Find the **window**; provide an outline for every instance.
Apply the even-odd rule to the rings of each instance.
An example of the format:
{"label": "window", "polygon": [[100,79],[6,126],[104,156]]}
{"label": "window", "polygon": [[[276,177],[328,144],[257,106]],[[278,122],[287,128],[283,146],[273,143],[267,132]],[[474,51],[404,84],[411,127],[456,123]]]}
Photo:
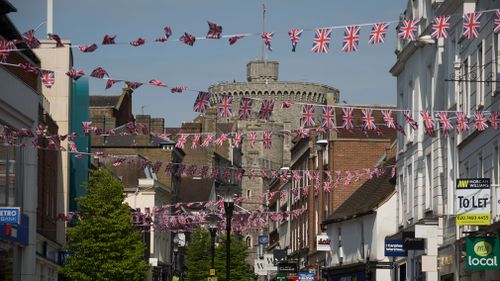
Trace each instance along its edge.
{"label": "window", "polygon": [[402,191],[403,187],[403,176],[401,173],[399,176],[398,187],[399,185],[398,192],[398,210],[399,224],[402,225],[403,219],[403,211],[405,207],[404,202],[403,204],[404,199],[404,195]]}
{"label": "window", "polygon": [[[483,68],[483,60],[484,62],[483,55],[483,46],[482,42],[478,45],[477,54],[477,80],[481,81],[485,80]],[[475,83],[477,88],[477,108],[479,109],[483,108],[484,104],[484,83],[482,82],[477,82],[479,83]]]}
{"label": "window", "polygon": [[467,58],[463,63],[461,79],[466,81],[462,81],[462,111],[468,115],[470,114],[470,82],[468,81],[471,77],[470,73],[469,72],[469,63]]}
{"label": "window", "polygon": [[247,236],[245,240],[247,248],[250,249],[253,247],[252,241],[252,237],[251,236]]}
{"label": "window", "polygon": [[408,173],[407,181],[408,181],[407,185],[408,189],[407,196],[408,196],[407,203],[407,213],[411,218],[413,215],[413,211],[414,189],[413,191],[414,185],[414,181],[413,176],[412,165],[410,164],[407,169]]}
{"label": "window", "polygon": [[432,189],[432,169],[431,154],[427,154],[426,156],[425,167],[425,209],[430,209],[432,206],[431,202],[432,200],[432,193],[431,195]]}
{"label": "window", "polygon": [[18,194],[21,190],[17,188],[16,175],[17,170],[16,168],[16,164],[17,148],[11,147],[0,146],[0,206],[13,206],[20,205],[20,194]]}
{"label": "window", "polygon": [[246,195],[247,198],[250,198],[252,195],[252,193],[250,189],[248,189]]}

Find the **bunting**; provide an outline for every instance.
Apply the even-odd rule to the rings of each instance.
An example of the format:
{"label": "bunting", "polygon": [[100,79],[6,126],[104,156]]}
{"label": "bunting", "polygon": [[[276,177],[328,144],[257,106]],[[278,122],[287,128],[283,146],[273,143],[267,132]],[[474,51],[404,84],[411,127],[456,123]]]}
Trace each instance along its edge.
{"label": "bunting", "polygon": [[293,29],[289,30],[288,34],[291,41],[292,47],[292,52],[294,52],[296,51],[296,47],[299,41],[303,31],[303,29]]}
{"label": "bunting", "polygon": [[271,44],[274,34],[273,32],[263,32],[261,35],[262,40],[264,43],[266,47],[269,51],[272,51],[272,47]]}
{"label": "bunting", "polygon": [[359,46],[359,42],[360,36],[359,37],[360,27],[358,26],[348,26],[350,27],[345,27],[344,32],[344,34],[342,52],[353,52],[358,50]]}
{"label": "bunting", "polygon": [[222,26],[219,25],[215,23],[208,21],[209,29],[209,30],[206,37],[208,39],[220,39],[221,37],[222,30]]}
{"label": "bunting", "polygon": [[371,29],[368,43],[371,44],[377,44],[384,43],[385,41],[386,33],[388,32],[388,28],[389,24],[387,23],[377,23],[373,25]]}
{"label": "bunting", "polygon": [[438,17],[435,17],[433,21],[431,37],[437,39],[444,38],[448,38],[448,30],[450,26],[449,21],[451,17],[452,16],[442,16]]}
{"label": "bunting", "polygon": [[303,106],[303,113],[302,124],[307,127],[312,127],[316,125],[314,120],[315,114],[315,106],[310,104],[306,104],[304,105]]}
{"label": "bunting", "polygon": [[274,105],[274,100],[263,100],[261,106],[260,110],[258,114],[258,118],[264,120],[268,120],[271,118]]}
{"label": "bunting", "polygon": [[199,92],[198,96],[194,104],[193,109],[195,112],[204,113],[209,106],[210,105],[209,103],[210,93],[206,92]]}
{"label": "bunting", "polygon": [[480,20],[480,18],[482,14],[481,12],[477,12],[473,13],[467,13],[463,15],[463,34],[467,39],[471,39],[478,38],[479,34]]}
{"label": "bunting", "polygon": [[224,95],[219,98],[218,109],[218,116],[224,118],[231,118],[232,116],[232,96],[230,96]]}
{"label": "bunting", "polygon": [[317,53],[328,53],[329,49],[329,45],[331,40],[332,29],[330,28],[321,28],[323,29],[319,29],[315,30],[315,36],[313,42],[312,52]]}
{"label": "bunting", "polygon": [[419,22],[419,20],[409,19],[410,20],[403,19],[399,28],[399,30],[398,37],[408,41],[412,41],[416,39],[417,28],[418,29],[417,25]]}

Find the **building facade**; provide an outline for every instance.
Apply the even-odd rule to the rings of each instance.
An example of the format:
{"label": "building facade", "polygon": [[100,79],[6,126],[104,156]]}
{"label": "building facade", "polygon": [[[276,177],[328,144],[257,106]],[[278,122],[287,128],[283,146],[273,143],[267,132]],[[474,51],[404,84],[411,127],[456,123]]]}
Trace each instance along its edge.
{"label": "building facade", "polygon": [[[498,280],[498,272],[493,271],[465,272],[464,237],[468,235],[480,235],[483,227],[456,225],[456,179],[461,178],[491,178],[493,185],[491,202],[497,202],[498,168],[498,149],[499,131],[491,128],[481,132],[473,129],[458,134],[455,129],[446,137],[436,128],[436,138],[428,135],[422,123],[414,132],[407,123],[405,129],[407,136],[399,135],[397,161],[398,181],[397,186],[398,216],[397,225],[400,230],[388,238],[414,237],[416,225],[437,225],[437,237],[425,238],[425,244],[408,251],[408,256],[396,260],[397,280],[424,278],[428,280]],[[463,18],[459,15],[500,8],[496,1],[409,1],[403,16],[408,19],[420,19],[417,41],[410,42],[398,41],[397,61],[390,71],[397,79],[398,108],[405,108],[417,114],[424,109],[434,114],[438,111],[464,112],[471,120],[476,111],[496,111],[499,107],[497,84],[498,76],[498,35],[493,32],[493,13],[482,13],[479,38],[469,39],[463,35]],[[431,33],[431,26],[434,16],[451,15],[448,38],[420,40]],[[422,272],[422,258],[434,258],[439,270]],[[497,204],[492,204],[492,224],[497,222]],[[493,225],[493,233],[498,234]]]}

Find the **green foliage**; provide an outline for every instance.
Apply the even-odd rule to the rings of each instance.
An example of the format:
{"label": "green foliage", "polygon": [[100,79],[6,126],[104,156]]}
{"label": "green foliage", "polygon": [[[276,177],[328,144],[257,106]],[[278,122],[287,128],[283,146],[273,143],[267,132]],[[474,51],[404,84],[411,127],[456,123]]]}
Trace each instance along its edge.
{"label": "green foliage", "polygon": [[[208,231],[202,229],[198,229],[193,233],[191,241],[187,248],[187,260],[186,281],[194,281],[207,280],[211,263],[210,242],[210,235]],[[254,274],[251,268],[246,261],[248,255],[245,243],[231,235],[231,257],[230,261],[231,267],[231,281],[254,281]],[[226,253],[225,236],[219,237],[219,242],[216,247],[215,264],[216,274],[218,281],[226,281]]]}
{"label": "green foliage", "polygon": [[132,228],[132,219],[130,208],[124,203],[123,184],[111,175],[108,170],[101,169],[92,171],[87,186],[86,184],[87,194],[77,199],[81,212],[82,218],[76,226],[68,228],[67,234],[68,242],[67,250],[71,253],[66,265],[61,269],[61,273],[70,280],[80,281],[101,280],[144,280],[149,266],[143,259],[145,248],[140,232]]}

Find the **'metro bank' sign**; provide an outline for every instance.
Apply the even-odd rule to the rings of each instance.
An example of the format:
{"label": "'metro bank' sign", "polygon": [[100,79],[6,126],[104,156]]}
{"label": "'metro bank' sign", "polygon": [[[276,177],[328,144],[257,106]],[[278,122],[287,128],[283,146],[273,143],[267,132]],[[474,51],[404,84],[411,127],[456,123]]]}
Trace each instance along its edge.
{"label": "'metro bank' sign", "polygon": [[499,270],[500,268],[499,264],[500,252],[499,237],[466,237],[466,270]]}

